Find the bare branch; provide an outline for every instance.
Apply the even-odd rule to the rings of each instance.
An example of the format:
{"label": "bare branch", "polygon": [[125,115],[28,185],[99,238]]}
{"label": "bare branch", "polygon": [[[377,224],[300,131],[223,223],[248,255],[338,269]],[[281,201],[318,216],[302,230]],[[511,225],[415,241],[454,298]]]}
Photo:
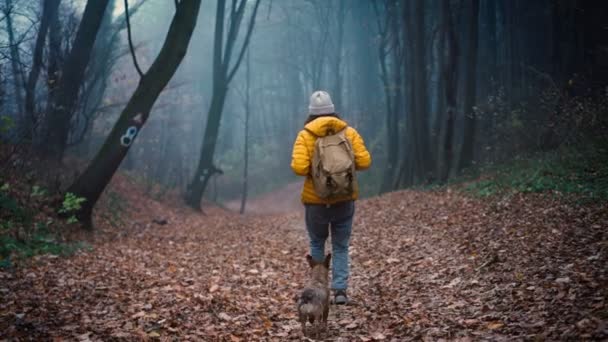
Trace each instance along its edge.
{"label": "bare branch", "polygon": [[132,38],[130,21],[129,16],[128,0],[124,0],[125,14],[126,22],[127,24],[128,40],[134,65],[141,79],[142,76],[143,78],[143,73],[138,63],[133,45]]}
{"label": "bare branch", "polygon": [[260,0],[256,0],[254,7],[253,12],[250,19],[247,33],[238,57],[236,62],[232,69],[229,73],[227,79],[228,83],[233,78],[239,66],[242,61],[244,54],[248,47],[251,36],[255,23],[258,7],[259,9]]}

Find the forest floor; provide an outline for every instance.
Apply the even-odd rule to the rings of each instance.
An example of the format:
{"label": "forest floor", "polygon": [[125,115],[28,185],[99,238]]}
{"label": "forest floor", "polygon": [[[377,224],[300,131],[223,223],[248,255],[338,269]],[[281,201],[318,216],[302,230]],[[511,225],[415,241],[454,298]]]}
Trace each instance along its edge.
{"label": "forest floor", "polygon": [[[599,340],[608,338],[608,205],[604,203],[578,203],[573,199],[554,194],[519,194],[482,200],[455,190],[401,191],[358,202],[351,249],[350,306],[331,306],[327,341],[488,340]],[[37,256],[17,266],[0,271],[0,340],[136,340],[273,341],[302,340],[294,298],[305,283],[307,243],[301,209],[285,203],[297,203],[297,191],[283,191],[281,196],[251,202],[252,213],[243,216],[217,208],[207,208],[204,215],[175,205],[170,199],[162,203],[146,198],[125,179],[114,180],[111,191],[121,195],[120,207],[129,206],[113,224],[101,223],[89,241],[91,247],[69,257]],[[117,215],[115,201],[106,194],[96,221]],[[274,207],[276,202],[286,206],[272,214],[263,209]]]}

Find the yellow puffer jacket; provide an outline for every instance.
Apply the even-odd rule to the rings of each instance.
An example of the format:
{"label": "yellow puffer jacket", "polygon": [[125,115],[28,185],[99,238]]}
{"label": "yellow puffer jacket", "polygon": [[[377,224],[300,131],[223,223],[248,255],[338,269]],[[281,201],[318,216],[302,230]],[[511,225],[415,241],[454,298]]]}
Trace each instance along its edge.
{"label": "yellow puffer jacket", "polygon": [[294,172],[298,175],[306,177],[301,197],[302,202],[306,204],[331,204],[351,200],[356,200],[359,192],[355,192],[351,197],[335,198],[329,200],[318,197],[315,192],[310,171],[311,162],[314,151],[314,145],[317,137],[326,135],[328,131],[338,132],[347,127],[345,135],[350,141],[354,151],[356,170],[362,170],[368,168],[371,164],[371,156],[365,146],[363,139],[355,129],[347,126],[347,123],[336,117],[328,116],[323,116],[313,120],[306,125],[304,130],[300,131],[295,141],[293,149],[291,166]]}

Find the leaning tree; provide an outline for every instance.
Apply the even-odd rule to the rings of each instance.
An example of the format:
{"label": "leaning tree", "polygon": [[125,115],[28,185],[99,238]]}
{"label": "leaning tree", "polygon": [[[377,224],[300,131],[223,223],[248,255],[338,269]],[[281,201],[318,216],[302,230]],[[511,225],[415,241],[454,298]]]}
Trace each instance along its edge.
{"label": "leaning tree", "polygon": [[[192,34],[196,25],[201,0],[176,0],[176,10],[162,48],[155,60],[147,72],[142,73],[136,62],[137,69],[142,74],[138,85],[102,147],[88,167],[73,184],[69,187],[68,192],[86,199],[80,210],[75,214],[86,227],[91,227],[91,221],[92,209],[127,153],[138,133],[146,122],[155,102],[174,74],[186,54]],[[135,62],[135,56],[132,50]]]}

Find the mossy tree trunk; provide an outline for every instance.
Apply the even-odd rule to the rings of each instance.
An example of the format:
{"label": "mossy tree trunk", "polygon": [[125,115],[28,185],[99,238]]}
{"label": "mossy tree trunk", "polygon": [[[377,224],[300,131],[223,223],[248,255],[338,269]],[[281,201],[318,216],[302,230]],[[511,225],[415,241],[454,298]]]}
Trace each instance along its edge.
{"label": "mossy tree trunk", "polygon": [[87,168],[67,191],[87,200],[76,215],[86,226],[91,226],[91,219],[92,209],[127,153],[137,134],[131,134],[131,139],[127,141],[124,138],[129,130],[136,133],[143,127],[157,98],[173,76],[186,53],[196,23],[201,1],[197,0],[183,0],[176,4],[176,11],[172,21],[163,46],[150,68],[142,77],[136,89],[113,128],[101,149]]}

